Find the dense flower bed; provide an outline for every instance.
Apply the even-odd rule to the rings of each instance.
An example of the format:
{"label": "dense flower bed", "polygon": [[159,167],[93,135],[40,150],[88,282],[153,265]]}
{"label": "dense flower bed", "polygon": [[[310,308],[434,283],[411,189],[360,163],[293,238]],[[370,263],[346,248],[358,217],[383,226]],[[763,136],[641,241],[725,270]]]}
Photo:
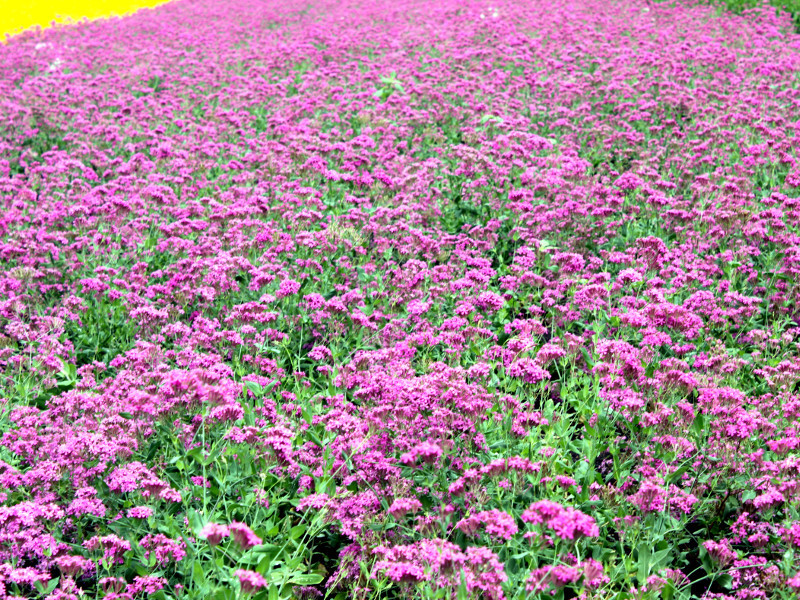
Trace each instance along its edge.
{"label": "dense flower bed", "polygon": [[705,6],[631,1],[410,2],[178,0],[153,12],[18,37],[0,49],[0,591],[1,597],[298,598],[794,598],[800,588],[800,386],[798,283],[800,272],[800,41],[788,20],[765,8],[734,17]]}

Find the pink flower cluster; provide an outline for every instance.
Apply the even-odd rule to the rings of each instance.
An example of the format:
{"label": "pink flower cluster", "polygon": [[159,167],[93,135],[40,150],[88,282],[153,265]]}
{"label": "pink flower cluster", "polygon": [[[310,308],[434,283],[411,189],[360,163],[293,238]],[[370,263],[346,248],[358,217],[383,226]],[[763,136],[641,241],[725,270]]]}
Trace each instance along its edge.
{"label": "pink flower cluster", "polygon": [[433,582],[437,588],[457,589],[463,575],[467,591],[494,600],[506,598],[501,585],[507,578],[502,565],[493,552],[486,548],[470,546],[463,552],[458,546],[441,539],[427,539],[414,544],[395,546],[391,548],[379,547],[373,552],[379,559],[375,564],[375,572],[393,581],[411,583],[426,581]]}
{"label": "pink flower cluster", "polygon": [[542,500],[533,503],[522,513],[521,517],[524,522],[539,526],[551,532],[560,539],[568,541],[575,541],[583,537],[597,537],[601,534],[594,518],[582,512],[571,507],[565,507],[555,502],[547,500]]}

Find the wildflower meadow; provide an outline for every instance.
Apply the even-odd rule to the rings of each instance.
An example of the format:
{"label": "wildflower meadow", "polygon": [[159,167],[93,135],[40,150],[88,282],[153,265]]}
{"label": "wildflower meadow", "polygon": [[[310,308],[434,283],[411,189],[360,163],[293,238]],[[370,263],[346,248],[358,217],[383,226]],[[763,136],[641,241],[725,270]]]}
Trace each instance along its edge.
{"label": "wildflower meadow", "polygon": [[179,0],[131,16],[24,33],[0,45],[0,599],[284,600],[789,599],[800,597],[800,41],[790,14],[763,4],[736,13],[689,1],[600,0]]}

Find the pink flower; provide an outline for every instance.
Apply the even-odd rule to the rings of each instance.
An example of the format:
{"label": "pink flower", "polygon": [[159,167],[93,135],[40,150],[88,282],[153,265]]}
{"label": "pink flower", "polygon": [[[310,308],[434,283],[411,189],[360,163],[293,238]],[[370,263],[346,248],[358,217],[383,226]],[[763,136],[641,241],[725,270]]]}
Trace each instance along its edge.
{"label": "pink flower", "polygon": [[565,357],[567,353],[563,348],[550,343],[546,343],[538,350],[536,357],[536,362],[541,366],[545,366],[555,360]]}
{"label": "pink flower", "polygon": [[49,575],[30,567],[24,567],[22,568],[17,568],[12,570],[8,576],[9,580],[15,583],[23,583],[33,585],[37,582],[44,583],[49,580]]}
{"label": "pink flower", "polygon": [[460,585],[462,572],[468,593],[473,591],[476,596],[497,600],[505,597],[501,585],[507,579],[503,566],[499,561],[496,554],[487,548],[471,546],[464,551],[454,544],[440,539],[425,539],[410,545],[401,545],[390,548],[380,547],[373,551],[379,558],[375,564],[375,574],[383,574],[393,581],[413,583],[425,580],[438,587],[452,587]]}
{"label": "pink flower", "polygon": [[316,494],[311,494],[301,499],[297,506],[297,511],[304,511],[310,508],[321,509],[327,505],[331,499],[327,494],[321,493]]}
{"label": "pink flower", "polygon": [[301,287],[301,283],[291,279],[285,279],[279,284],[279,288],[275,294],[276,298],[283,298],[295,294],[299,291]]}
{"label": "pink flower", "polygon": [[101,537],[97,536],[91,538],[83,543],[84,547],[90,550],[96,550],[100,548],[104,549],[104,558],[113,564],[124,564],[124,553],[131,550],[131,544],[127,541],[113,534]]}
{"label": "pink flower", "polygon": [[98,583],[101,589],[107,594],[114,594],[122,592],[125,588],[127,584],[123,578],[119,577],[104,577],[99,580]]}
{"label": "pink flower", "polygon": [[442,456],[442,450],[439,445],[425,441],[415,446],[408,452],[403,454],[400,459],[401,464],[410,466],[415,464],[418,459],[422,459],[425,464],[434,464]]}
{"label": "pink flower", "polygon": [[168,585],[168,581],[165,578],[156,576],[149,575],[147,576],[138,576],[134,578],[133,582],[129,587],[127,591],[133,594],[142,593],[149,594],[153,594],[159,590],[164,588]]}
{"label": "pink flower", "polygon": [[583,574],[583,582],[586,587],[593,588],[598,587],[604,583],[610,581],[609,577],[604,574],[604,566],[599,562],[590,558],[580,564]]}
{"label": "pink flower", "polygon": [[56,563],[61,573],[68,577],[74,577],[84,572],[93,568],[93,563],[82,556],[74,555],[63,556],[56,559]]}
{"label": "pink flower", "polygon": [[387,511],[396,519],[401,519],[406,513],[414,513],[418,511],[422,508],[422,504],[415,498],[399,498],[394,500],[394,501]]}
{"label": "pink flower", "polygon": [[800,592],[800,571],[791,578],[787,580],[787,586],[791,589],[796,592]]}
{"label": "pink flower", "polygon": [[635,494],[628,496],[628,500],[638,508],[642,513],[659,512],[664,510],[666,503],[667,493],[657,482],[650,480],[646,480],[640,485],[639,489]]}
{"label": "pink flower", "polygon": [[506,368],[506,373],[510,376],[520,378],[527,383],[535,384],[547,380],[551,378],[550,373],[537,364],[536,360],[529,358],[521,358],[514,362]]}
{"label": "pink flower", "polygon": [[331,352],[327,347],[323,346],[316,346],[308,353],[308,357],[314,360],[320,361],[328,359],[332,356]]}
{"label": "pink flower", "polygon": [[242,592],[245,594],[252,594],[257,591],[268,586],[267,580],[260,574],[254,571],[241,569],[237,569],[234,574],[239,580]]}
{"label": "pink flower", "polygon": [[481,526],[484,526],[487,534],[495,538],[503,540],[510,540],[518,530],[518,528],[514,518],[507,513],[496,509],[478,512],[471,516],[463,519],[456,524],[456,527],[469,536],[475,535]]}
{"label": "pink flower", "polygon": [[214,546],[218,545],[224,537],[228,536],[230,532],[228,527],[224,525],[215,523],[208,523],[200,532],[200,537],[206,539],[210,546]]}
{"label": "pink flower", "polygon": [[784,503],[786,500],[780,492],[771,488],[764,493],[757,496],[753,500],[754,506],[759,509],[765,508]]}
{"label": "pink flower", "polygon": [[146,519],[153,515],[153,508],[146,506],[138,506],[128,509],[127,514],[128,518],[142,519]]}
{"label": "pink flower", "polygon": [[474,301],[474,305],[478,308],[490,312],[496,312],[500,310],[505,303],[505,301],[502,296],[493,292],[482,292]]}
{"label": "pink flower", "polygon": [[235,542],[243,549],[248,549],[262,544],[262,540],[245,524],[240,522],[234,522],[229,525],[229,531]]}
{"label": "pink flower", "polygon": [[385,576],[394,582],[413,583],[422,581],[426,578],[423,568],[419,565],[404,563],[389,563],[383,568]]}
{"label": "pink flower", "polygon": [[583,537],[599,537],[599,529],[594,518],[580,511],[570,507],[564,507],[557,503],[545,500],[533,503],[522,515],[522,521],[534,524],[541,524],[552,531],[555,535],[565,540],[575,541]]}
{"label": "pink flower", "polygon": [[430,309],[431,303],[418,300],[413,300],[407,304],[407,311],[409,315],[415,316],[419,316],[425,313]]}
{"label": "pink flower", "polygon": [[565,565],[556,565],[551,568],[550,573],[550,579],[554,587],[559,588],[575,582],[580,578],[581,572],[579,569]]}
{"label": "pink flower", "polygon": [[738,557],[737,553],[731,548],[730,543],[727,539],[724,539],[719,542],[709,540],[703,543],[703,546],[714,561],[718,563],[723,567],[728,565],[735,561]]}
{"label": "pink flower", "polygon": [[148,558],[154,552],[158,564],[165,565],[170,562],[179,562],[186,556],[185,543],[181,540],[177,540],[170,538],[163,534],[148,534],[141,539],[140,543],[141,547],[146,549],[145,558]]}

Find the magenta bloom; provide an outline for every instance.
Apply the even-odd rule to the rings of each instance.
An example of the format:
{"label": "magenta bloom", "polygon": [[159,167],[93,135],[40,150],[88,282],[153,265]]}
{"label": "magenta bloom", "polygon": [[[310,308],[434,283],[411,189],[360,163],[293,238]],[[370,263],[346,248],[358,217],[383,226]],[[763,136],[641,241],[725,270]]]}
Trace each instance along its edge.
{"label": "magenta bloom", "polygon": [[795,592],[800,592],[800,571],[787,581],[787,586]]}
{"label": "magenta bloom", "polygon": [[227,526],[215,523],[208,523],[200,532],[200,537],[205,538],[211,546],[215,546],[219,544],[223,538],[228,536],[230,532]]}
{"label": "magenta bloom", "polygon": [[442,456],[442,448],[437,444],[425,441],[413,447],[410,451],[403,454],[400,459],[401,464],[412,466],[419,459],[428,464],[433,464]]}
{"label": "magenta bloom", "polygon": [[93,563],[84,557],[77,555],[71,555],[69,556],[63,556],[56,559],[56,563],[61,573],[68,577],[73,577],[93,568]]}
{"label": "magenta bloom", "polygon": [[149,558],[150,554],[154,553],[157,561],[159,565],[164,565],[170,562],[178,562],[186,556],[185,545],[182,540],[176,540],[168,537],[163,534],[148,534],[141,539],[140,545],[146,549],[145,558]]}
{"label": "magenta bloom", "polygon": [[533,503],[522,515],[522,520],[535,525],[540,524],[562,539],[572,541],[585,537],[599,537],[599,529],[594,518],[580,511],[570,507],[566,507],[551,501],[543,500]]}
{"label": "magenta bloom", "polygon": [[262,540],[245,524],[240,522],[234,522],[229,525],[229,531],[231,536],[240,547],[245,550],[262,544]]}
{"label": "magenta bloom", "polygon": [[482,526],[489,536],[502,540],[509,540],[518,530],[515,519],[507,513],[496,509],[478,512],[458,522],[455,526],[468,535],[473,536]]}
{"label": "magenta bloom", "polygon": [[388,509],[390,514],[396,519],[401,519],[406,513],[414,513],[418,511],[422,508],[422,504],[415,498],[397,498]]}
{"label": "magenta bloom", "polygon": [[235,575],[239,580],[243,594],[251,594],[263,588],[267,587],[268,583],[264,577],[258,573],[250,570],[238,569],[235,573]]}
{"label": "magenta bloom", "polygon": [[153,508],[146,506],[136,506],[129,509],[126,514],[129,518],[142,519],[146,519],[154,514]]}

